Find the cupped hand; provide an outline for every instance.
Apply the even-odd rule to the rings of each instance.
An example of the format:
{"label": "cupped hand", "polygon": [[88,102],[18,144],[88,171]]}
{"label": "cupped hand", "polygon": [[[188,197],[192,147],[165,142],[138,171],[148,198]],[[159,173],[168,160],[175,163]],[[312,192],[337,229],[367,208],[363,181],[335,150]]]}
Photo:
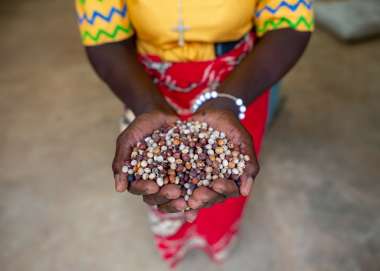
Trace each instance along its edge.
{"label": "cupped hand", "polygon": [[152,111],[152,112],[141,114],[118,136],[116,143],[116,151],[112,166],[115,180],[115,189],[119,192],[123,192],[127,190],[132,193],[138,195],[142,195],[144,202],[150,205],[156,206],[163,211],[168,212],[178,212],[183,210],[186,208],[186,204],[183,198],[180,198],[181,194],[180,186],[173,184],[166,185],[161,188],[154,182],[147,180],[137,180],[132,182],[128,182],[127,174],[122,172],[122,168],[130,157],[133,148],[137,143],[141,141],[154,130],[166,125],[173,125],[178,118],[173,114],[170,114],[159,111]]}
{"label": "cupped hand", "polygon": [[259,165],[254,150],[252,138],[246,129],[241,124],[233,112],[226,110],[212,109],[208,109],[200,112],[192,117],[192,120],[205,122],[215,129],[225,133],[235,146],[239,146],[241,152],[248,155],[251,159],[246,164],[243,174],[240,178],[240,188],[234,180],[217,179],[213,182],[210,188],[204,187],[200,187],[194,190],[193,193],[188,202],[189,207],[193,209],[198,209],[211,206],[216,203],[221,202],[230,197],[236,197],[240,195],[248,196],[251,190],[254,179],[259,171]]}

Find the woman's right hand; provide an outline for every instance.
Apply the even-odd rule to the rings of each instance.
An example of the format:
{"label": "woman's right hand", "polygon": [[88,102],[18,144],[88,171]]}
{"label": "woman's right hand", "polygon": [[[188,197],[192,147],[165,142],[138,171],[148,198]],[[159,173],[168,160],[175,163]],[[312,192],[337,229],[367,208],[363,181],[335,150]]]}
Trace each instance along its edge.
{"label": "woman's right hand", "polygon": [[144,200],[147,204],[155,206],[157,205],[160,210],[166,212],[178,212],[183,211],[186,207],[186,203],[181,196],[181,191],[179,186],[174,184],[168,184],[160,188],[155,182],[144,180],[138,180],[128,183],[127,174],[122,172],[122,168],[130,157],[133,146],[157,129],[164,125],[171,125],[178,119],[174,114],[166,113],[159,111],[153,111],[148,113],[144,113],[138,116],[118,137],[116,143],[116,151],[112,166],[115,180],[115,187],[116,191],[121,192],[127,190],[132,193],[138,195],[142,195]]}

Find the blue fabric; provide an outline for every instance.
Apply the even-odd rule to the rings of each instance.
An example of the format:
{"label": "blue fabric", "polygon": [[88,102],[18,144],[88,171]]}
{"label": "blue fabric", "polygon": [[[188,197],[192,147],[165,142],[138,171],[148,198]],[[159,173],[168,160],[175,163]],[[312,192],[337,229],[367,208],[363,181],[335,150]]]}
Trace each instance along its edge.
{"label": "blue fabric", "polygon": [[268,125],[270,125],[271,124],[276,113],[277,112],[280,101],[280,83],[279,83],[275,85],[270,89],[269,98],[269,108]]}

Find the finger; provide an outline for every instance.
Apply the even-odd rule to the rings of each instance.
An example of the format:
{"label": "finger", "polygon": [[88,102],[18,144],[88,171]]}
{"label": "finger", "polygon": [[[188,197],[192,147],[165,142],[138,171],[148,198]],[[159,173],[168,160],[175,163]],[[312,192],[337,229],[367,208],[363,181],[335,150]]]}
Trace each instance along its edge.
{"label": "finger", "polygon": [[194,222],[197,217],[198,211],[199,210],[192,210],[188,211],[185,211],[185,219],[186,221],[192,223],[190,222]]}
{"label": "finger", "polygon": [[122,134],[120,134],[117,140],[115,154],[112,165],[112,169],[114,174],[115,183],[115,187],[116,191],[120,192],[124,192],[128,187],[127,175],[123,172],[122,173],[122,168],[124,165],[127,157],[130,155],[129,152],[130,147],[128,146],[124,146],[121,144],[121,140]]}
{"label": "finger", "polygon": [[168,185],[164,185],[160,190],[159,194],[168,199],[171,200],[179,198],[181,195],[181,189],[179,185],[173,184],[166,184]]}
{"label": "finger", "polygon": [[119,135],[116,141],[116,148],[114,158],[112,164],[112,168],[114,175],[120,174],[125,175],[122,171],[122,167],[124,166],[125,162],[130,155],[131,147],[133,143],[126,139],[128,137],[126,133],[128,129],[128,128],[125,130]]}
{"label": "finger", "polygon": [[196,188],[193,193],[189,199],[188,204],[191,209],[199,209],[204,207],[209,206],[217,202],[224,200],[224,197],[216,192],[206,187],[201,186],[203,187]]}
{"label": "finger", "polygon": [[163,204],[171,200],[179,198],[181,195],[181,190],[178,185],[172,184],[168,184],[164,186],[163,186],[158,193],[149,195],[144,195],[143,198],[144,202],[148,204],[149,205],[158,205]]}
{"label": "finger", "polygon": [[131,182],[129,186],[129,192],[133,193],[131,194],[141,195],[145,195],[154,194],[158,192],[159,191],[159,187],[154,181],[146,180],[136,180],[138,181]]}
{"label": "finger", "polygon": [[250,193],[254,180],[257,175],[259,171],[259,165],[257,164],[252,163],[248,163],[243,174],[240,178],[241,182],[240,189],[240,193],[244,196],[248,196]]}
{"label": "finger", "polygon": [[126,176],[123,174],[117,174],[114,176],[115,180],[115,190],[118,192],[124,192],[128,187],[128,182]]}
{"label": "finger", "polygon": [[158,194],[160,193],[155,193],[157,194],[143,195],[143,201],[147,204],[153,206],[160,205],[168,202],[170,200],[160,195]]}
{"label": "finger", "polygon": [[241,184],[240,191],[241,195],[245,196],[249,196],[250,192],[251,192],[254,180],[252,177],[247,177],[249,178],[244,179]]}
{"label": "finger", "polygon": [[183,198],[177,198],[179,199],[172,200],[168,202],[161,205],[158,205],[158,209],[163,212],[170,213],[175,213],[184,211],[187,206],[187,205],[185,201]]}
{"label": "finger", "polygon": [[211,188],[216,192],[225,196],[226,197],[235,197],[239,196],[239,189],[235,182],[231,180],[217,179],[212,183]]}

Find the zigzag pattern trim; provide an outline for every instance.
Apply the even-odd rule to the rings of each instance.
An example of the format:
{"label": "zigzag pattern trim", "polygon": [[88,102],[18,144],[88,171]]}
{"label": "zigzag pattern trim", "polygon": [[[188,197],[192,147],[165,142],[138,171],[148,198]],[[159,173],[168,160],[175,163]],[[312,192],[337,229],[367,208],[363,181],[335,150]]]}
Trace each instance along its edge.
{"label": "zigzag pattern trim", "polygon": [[95,35],[93,35],[88,31],[84,31],[82,34],[82,41],[84,41],[87,39],[89,39],[93,41],[94,42],[98,42],[102,36],[104,36],[112,40],[114,40],[117,36],[119,33],[123,33],[128,34],[131,32],[131,28],[129,27],[126,28],[121,25],[117,25],[114,30],[110,33],[103,29],[99,29]]}
{"label": "zigzag pattern trim", "polygon": [[313,1],[301,0],[298,1],[298,2],[294,4],[290,4],[286,1],[282,1],[277,7],[273,8],[267,5],[263,8],[257,11],[256,14],[256,18],[260,17],[261,16],[263,12],[267,11],[272,14],[274,14],[278,12],[281,8],[287,8],[291,11],[294,12],[302,5],[303,5],[309,10],[311,10],[313,5]]}
{"label": "zigzag pattern trim", "polygon": [[111,22],[114,15],[117,14],[121,16],[121,17],[125,17],[127,13],[127,6],[125,3],[121,10],[115,7],[112,7],[108,15],[105,15],[97,11],[94,11],[92,15],[92,16],[89,17],[85,12],[83,16],[78,16],[79,25],[80,24],[81,24],[85,21],[86,21],[91,25],[93,25],[94,24],[96,19],[98,18],[103,20],[109,23]]}
{"label": "zigzag pattern trim", "polygon": [[263,27],[261,27],[257,28],[257,32],[260,33],[264,33],[269,29],[277,29],[279,28],[284,24],[295,30],[299,25],[304,24],[308,30],[311,30],[314,24],[314,19],[307,21],[307,19],[303,16],[302,16],[295,22],[293,22],[289,19],[285,17],[282,17],[278,19],[270,19],[265,21]]}

